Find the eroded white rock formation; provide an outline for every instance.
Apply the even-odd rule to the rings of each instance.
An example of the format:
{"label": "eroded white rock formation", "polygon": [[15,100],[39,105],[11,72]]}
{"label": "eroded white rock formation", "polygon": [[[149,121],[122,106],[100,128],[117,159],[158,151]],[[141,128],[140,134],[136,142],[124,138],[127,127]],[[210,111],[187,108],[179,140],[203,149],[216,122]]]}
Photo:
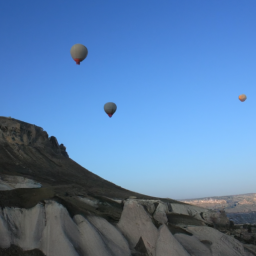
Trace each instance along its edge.
{"label": "eroded white rock formation", "polygon": [[[159,200],[143,200],[129,199],[124,201],[124,208],[120,219],[117,224],[111,224],[106,219],[96,216],[90,215],[86,217],[78,214],[72,218],[64,206],[52,200],[46,200],[30,209],[10,208],[6,207],[0,210],[0,247],[7,248],[12,244],[17,245],[25,250],[40,249],[45,255],[50,256],[62,255],[63,256],[130,256],[134,253],[139,241],[147,254],[151,256],[187,256],[191,255],[204,256],[225,256],[229,255],[236,256],[249,256],[253,255],[245,251],[243,245],[233,238],[207,226],[202,226],[188,225],[185,229],[189,234],[179,233],[172,234],[168,227],[168,220],[165,214],[169,213],[167,205]],[[185,211],[186,205],[178,209],[173,203],[172,209],[187,215],[191,215],[191,207],[188,205],[188,212]],[[201,212],[202,208],[193,208],[193,214],[197,214],[196,209]],[[158,220],[159,228],[153,223],[153,219]]]}

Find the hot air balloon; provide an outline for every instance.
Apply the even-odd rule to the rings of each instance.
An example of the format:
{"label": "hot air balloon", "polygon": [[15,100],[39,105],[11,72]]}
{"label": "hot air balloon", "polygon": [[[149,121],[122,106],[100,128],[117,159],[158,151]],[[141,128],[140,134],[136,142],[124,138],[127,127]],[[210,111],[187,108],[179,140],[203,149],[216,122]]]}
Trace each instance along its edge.
{"label": "hot air balloon", "polygon": [[87,56],[88,54],[88,50],[84,45],[80,44],[77,44],[73,45],[70,51],[72,57],[76,63],[76,64],[80,65],[80,62],[84,60]]}
{"label": "hot air balloon", "polygon": [[115,103],[111,102],[109,102],[104,105],[104,110],[108,115],[109,117],[113,117],[112,116],[116,111],[117,107]]}
{"label": "hot air balloon", "polygon": [[245,94],[240,94],[242,95],[238,95],[240,96],[238,97],[241,102],[244,102],[247,98]]}

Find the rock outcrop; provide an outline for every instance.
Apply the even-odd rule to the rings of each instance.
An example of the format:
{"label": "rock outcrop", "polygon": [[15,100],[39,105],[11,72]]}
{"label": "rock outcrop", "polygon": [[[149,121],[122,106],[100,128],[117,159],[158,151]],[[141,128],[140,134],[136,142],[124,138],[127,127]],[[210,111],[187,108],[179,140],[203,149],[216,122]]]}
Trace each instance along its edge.
{"label": "rock outcrop", "polygon": [[22,151],[24,146],[39,147],[43,148],[46,147],[51,148],[54,152],[58,154],[62,154],[63,156],[68,157],[65,146],[62,143],[60,146],[55,136],[51,136],[49,139],[47,132],[40,127],[11,118],[0,117],[1,118],[0,127],[0,141],[2,145],[7,144],[11,145],[16,148],[17,152]]}

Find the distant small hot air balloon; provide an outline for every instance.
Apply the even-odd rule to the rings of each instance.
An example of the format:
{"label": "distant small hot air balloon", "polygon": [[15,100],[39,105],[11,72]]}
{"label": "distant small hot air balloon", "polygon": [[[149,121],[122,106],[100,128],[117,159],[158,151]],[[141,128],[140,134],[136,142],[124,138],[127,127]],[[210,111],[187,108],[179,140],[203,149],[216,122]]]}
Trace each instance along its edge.
{"label": "distant small hot air balloon", "polygon": [[109,102],[104,105],[104,110],[108,115],[109,117],[113,117],[112,116],[116,111],[117,107],[115,103],[111,102]]}
{"label": "distant small hot air balloon", "polygon": [[238,97],[241,102],[244,102],[247,98],[245,94],[240,94],[242,95],[238,95],[240,96]]}
{"label": "distant small hot air balloon", "polygon": [[72,57],[76,63],[76,64],[80,65],[80,62],[84,60],[87,56],[88,54],[88,50],[84,45],[80,44],[77,44],[73,45],[70,51]]}

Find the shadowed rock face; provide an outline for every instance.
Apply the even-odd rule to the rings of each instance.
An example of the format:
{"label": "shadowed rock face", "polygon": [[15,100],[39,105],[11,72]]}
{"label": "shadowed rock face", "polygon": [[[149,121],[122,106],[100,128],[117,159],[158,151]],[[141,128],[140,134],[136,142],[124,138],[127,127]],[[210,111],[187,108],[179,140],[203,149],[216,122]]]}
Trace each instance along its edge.
{"label": "shadowed rock face", "polygon": [[170,199],[151,197],[127,190],[101,178],[82,167],[70,159],[63,144],[59,145],[57,139],[53,136],[49,138],[47,133],[42,128],[14,119],[0,117],[0,255],[39,255],[54,256],[58,255],[67,256],[133,256],[146,255],[150,256],[185,255],[224,255],[251,256],[250,251],[244,251],[244,246],[233,238],[223,234],[212,228],[217,224],[226,226],[230,223],[225,215],[199,207],[193,206]]}
{"label": "shadowed rock face", "polygon": [[26,251],[22,250],[20,247],[13,245],[12,245],[8,248],[4,249],[0,248],[0,255],[3,256],[45,256],[39,249],[35,249]]}

